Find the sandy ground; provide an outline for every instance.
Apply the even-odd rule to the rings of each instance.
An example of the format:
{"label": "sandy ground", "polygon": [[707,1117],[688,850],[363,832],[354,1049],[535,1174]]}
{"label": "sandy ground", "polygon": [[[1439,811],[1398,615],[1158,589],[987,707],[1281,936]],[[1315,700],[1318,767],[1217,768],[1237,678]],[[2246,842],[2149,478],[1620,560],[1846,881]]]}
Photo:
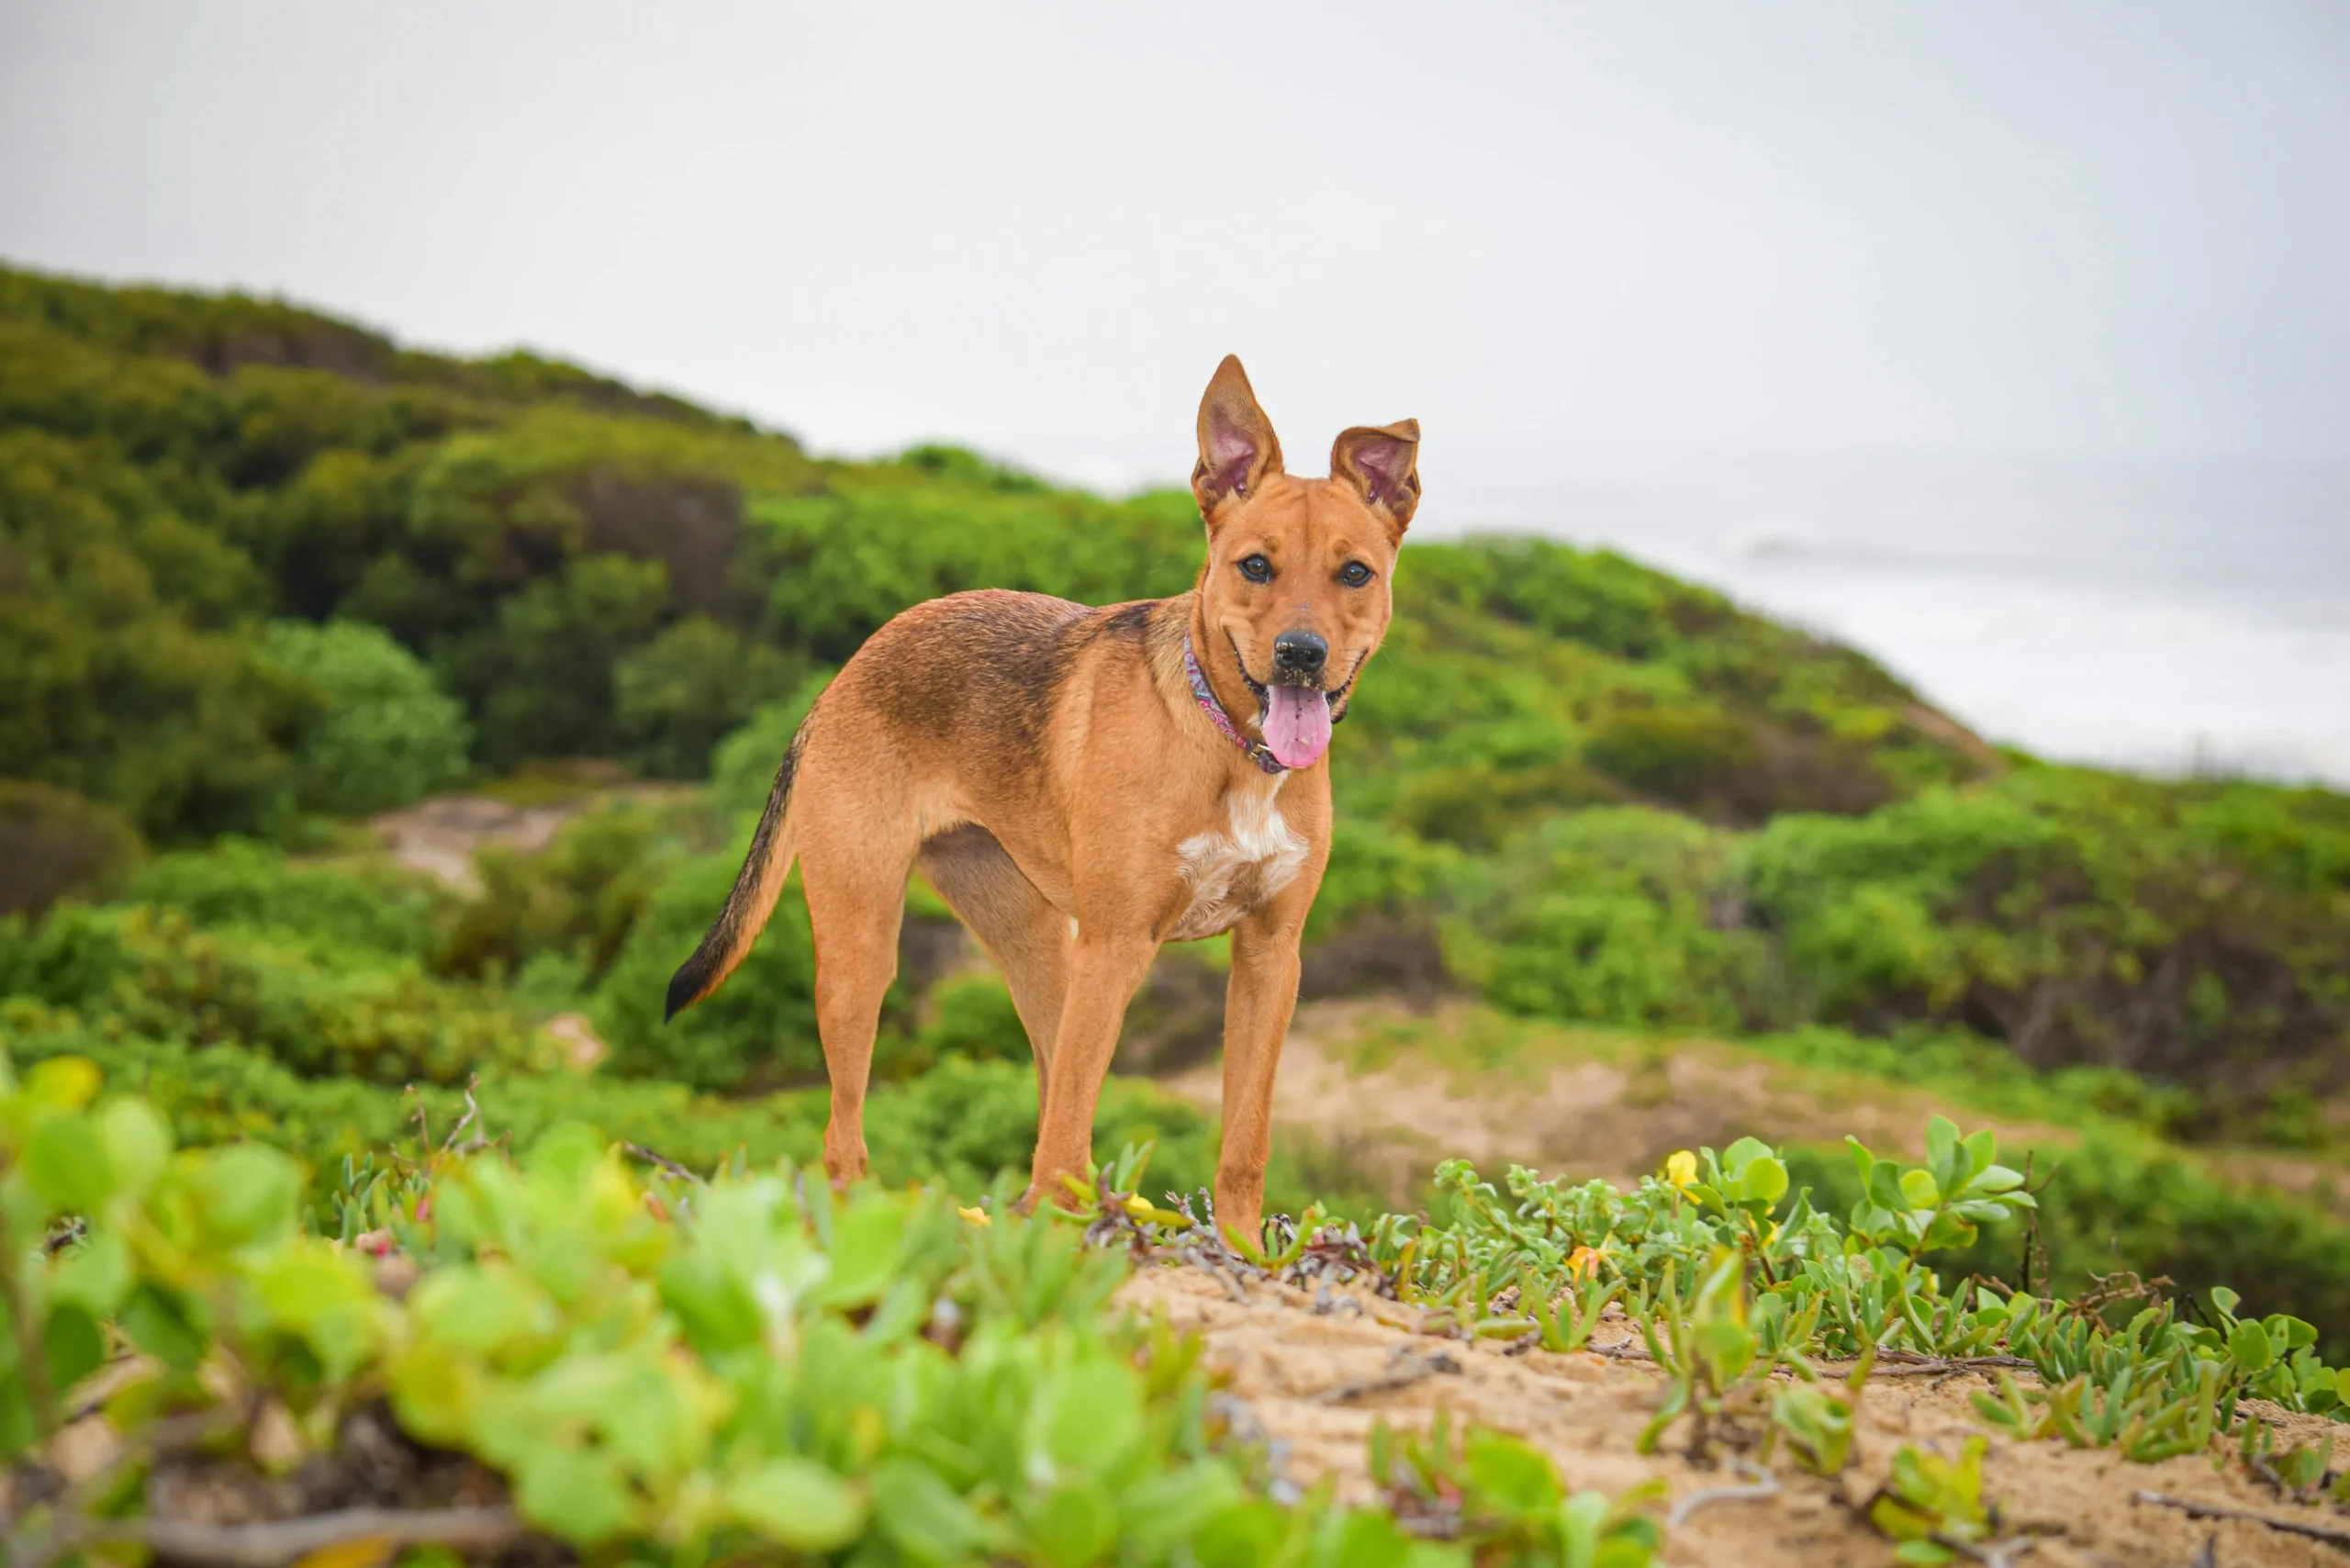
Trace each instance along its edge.
{"label": "sandy ground", "polygon": [[371,823],[398,864],[427,874],[469,897],[483,890],[474,863],[476,851],[492,845],[532,855],[545,847],[561,825],[583,807],[577,801],[522,806],[484,796],[452,795],[432,798],[404,811],[380,815]]}
{"label": "sandy ground", "polygon": [[[1633,1448],[1663,1385],[1649,1367],[1586,1353],[1507,1355],[1494,1347],[1415,1334],[1412,1309],[1334,1290],[1316,1299],[1283,1286],[1251,1282],[1237,1302],[1218,1280],[1192,1268],[1150,1267],[1125,1286],[1123,1300],[1146,1313],[1164,1305],[1175,1324],[1205,1335],[1208,1363],[1275,1441],[1285,1475],[1301,1486],[1335,1475],[1345,1499],[1369,1501],[1368,1436],[1378,1418],[1399,1430],[1423,1430],[1439,1410],[1522,1437],[1550,1453],[1569,1486],[1618,1492],[1651,1475],[1663,1477],[1675,1499],[1742,1478],[1697,1467],[1675,1452],[1686,1426],[1668,1430],[1661,1454],[1644,1459]],[[2194,1458],[2138,1466],[2110,1452],[1993,1439],[1986,1463],[1986,1498],[1998,1506],[2005,1533],[2031,1540],[2012,1560],[2030,1568],[2340,1567],[2350,1553],[2250,1522],[2197,1520],[2179,1511],[2134,1500],[2142,1490],[2340,1529],[2350,1520],[2281,1501],[2239,1466]],[[1966,1437],[1986,1431],[1966,1405],[1978,1378],[1878,1377],[1865,1392],[1852,1468],[1836,1482],[1807,1476],[1782,1459],[1775,1497],[1708,1504],[1667,1534],[1666,1563],[1767,1568],[1892,1563],[1891,1547],[1856,1514],[1886,1476],[1896,1449],[1908,1442],[1954,1455]],[[1458,1365],[1396,1388],[1331,1397],[1439,1352]],[[2330,1423],[2271,1411],[2281,1441],[2311,1442]],[[1594,1337],[1601,1346],[1633,1343],[1628,1326],[1611,1316]]]}

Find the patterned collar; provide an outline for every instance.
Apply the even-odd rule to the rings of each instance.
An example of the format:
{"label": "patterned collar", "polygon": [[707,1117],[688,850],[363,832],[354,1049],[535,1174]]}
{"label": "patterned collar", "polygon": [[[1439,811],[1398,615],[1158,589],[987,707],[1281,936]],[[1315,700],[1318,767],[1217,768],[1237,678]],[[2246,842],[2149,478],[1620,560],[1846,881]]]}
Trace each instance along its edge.
{"label": "patterned collar", "polygon": [[1278,775],[1288,771],[1261,740],[1251,741],[1240,732],[1213,691],[1196,657],[1187,631],[1184,644],[1184,670],[1192,696],[1213,723],[1266,774]]}

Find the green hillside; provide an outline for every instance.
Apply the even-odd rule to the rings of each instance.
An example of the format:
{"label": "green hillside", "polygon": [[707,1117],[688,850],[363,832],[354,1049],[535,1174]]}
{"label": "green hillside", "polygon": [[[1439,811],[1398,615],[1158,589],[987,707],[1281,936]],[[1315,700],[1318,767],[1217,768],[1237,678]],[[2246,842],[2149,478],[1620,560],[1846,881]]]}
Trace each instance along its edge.
{"label": "green hillside", "polygon": [[[145,1083],[190,1139],[272,1137],[316,1159],[383,1143],[403,1116],[397,1086],[487,1081],[511,1126],[641,1116],[697,1157],[742,1142],[806,1156],[819,1078],[805,917],[792,900],[724,993],[663,1029],[661,985],[718,906],[785,738],[825,676],[898,609],[945,591],[997,585],[1102,601],[1182,591],[1202,547],[1188,493],[1102,500],[934,446],[872,465],[819,459],[789,437],[523,353],[472,362],[408,352],[371,330],[284,305],[0,272],[0,1043],[21,1059],[78,1052]],[[1471,995],[1513,1014],[1627,1028],[1841,1039],[1896,1062],[2007,1050],[2062,1103],[2164,1137],[2334,1150],[2326,1108],[2350,1061],[2350,799],[2242,782],[2158,783],[1994,751],[1871,662],[1612,554],[1502,537],[1406,546],[1393,630],[1337,744],[1337,843],[1306,954],[1309,998],[1389,989]],[[946,1168],[978,1182],[1022,1151],[1024,1044],[1000,985],[921,961],[942,913],[920,893],[877,1070],[909,1086],[875,1111],[877,1158],[896,1175]],[[352,820],[453,789],[544,792],[583,758],[704,790],[605,792],[540,855],[485,854],[472,898],[398,869]],[[1212,1128],[1136,1084],[1113,1116],[1159,1135],[1169,1176],[1204,1175]],[[610,1051],[589,1077],[563,1070],[543,1019],[582,1012]],[[1145,995],[1136,1028],[1203,990],[1196,978]],[[1290,1159],[1287,1200],[1339,1178]],[[2350,1306],[2307,1310],[2350,1336]]]}

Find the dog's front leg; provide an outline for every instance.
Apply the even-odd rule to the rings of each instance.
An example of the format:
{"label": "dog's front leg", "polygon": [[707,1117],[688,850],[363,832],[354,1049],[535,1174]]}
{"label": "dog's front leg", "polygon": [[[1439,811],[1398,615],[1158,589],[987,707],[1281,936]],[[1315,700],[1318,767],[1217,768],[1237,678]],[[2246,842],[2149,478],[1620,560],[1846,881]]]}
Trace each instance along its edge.
{"label": "dog's front leg", "polygon": [[1087,929],[1073,945],[1069,966],[1069,985],[1055,1040],[1026,1204],[1058,1198],[1063,1176],[1082,1175],[1091,1152],[1092,1127],[1101,1087],[1113,1057],[1127,1005],[1147,972],[1158,944],[1147,929],[1098,935]]}
{"label": "dog's front leg", "polygon": [[1232,969],[1228,986],[1223,1077],[1223,1129],[1215,1187],[1217,1219],[1226,1232],[1255,1244],[1261,1242],[1261,1211],[1271,1131],[1273,1089],[1280,1055],[1297,1000],[1304,908],[1275,906],[1246,916],[1232,933]]}

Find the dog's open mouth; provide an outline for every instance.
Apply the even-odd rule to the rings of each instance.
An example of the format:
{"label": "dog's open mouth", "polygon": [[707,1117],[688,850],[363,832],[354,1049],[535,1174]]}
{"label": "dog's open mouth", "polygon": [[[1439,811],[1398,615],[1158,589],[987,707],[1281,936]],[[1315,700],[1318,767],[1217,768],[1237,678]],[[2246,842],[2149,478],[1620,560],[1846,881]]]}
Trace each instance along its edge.
{"label": "dog's open mouth", "polygon": [[1323,690],[1292,686],[1275,686],[1259,694],[1266,707],[1260,725],[1266,744],[1277,761],[1291,768],[1307,767],[1321,757],[1330,743],[1332,733],[1332,694]]}
{"label": "dog's open mouth", "polygon": [[1277,762],[1289,768],[1309,767],[1325,754],[1331,741],[1334,705],[1345,688],[1337,692],[1287,684],[1269,686],[1253,678],[1235,643],[1234,654],[1242,679],[1261,707],[1259,728],[1267,746]]}

